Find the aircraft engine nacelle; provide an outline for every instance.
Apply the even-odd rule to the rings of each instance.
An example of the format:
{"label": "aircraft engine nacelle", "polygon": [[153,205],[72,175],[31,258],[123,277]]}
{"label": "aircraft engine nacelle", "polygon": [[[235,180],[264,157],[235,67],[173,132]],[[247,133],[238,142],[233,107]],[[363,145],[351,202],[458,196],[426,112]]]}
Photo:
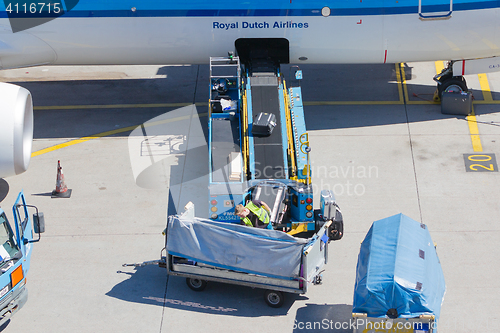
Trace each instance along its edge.
{"label": "aircraft engine nacelle", "polygon": [[0,83],[0,178],[17,175],[26,171],[30,161],[32,147],[33,131],[33,107],[31,94],[27,89],[12,84]]}

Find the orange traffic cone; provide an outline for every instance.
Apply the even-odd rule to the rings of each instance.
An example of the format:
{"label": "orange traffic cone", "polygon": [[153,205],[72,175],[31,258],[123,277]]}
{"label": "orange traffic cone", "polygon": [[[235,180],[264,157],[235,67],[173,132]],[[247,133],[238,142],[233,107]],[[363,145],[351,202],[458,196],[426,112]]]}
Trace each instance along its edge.
{"label": "orange traffic cone", "polygon": [[67,188],[66,183],[65,185],[64,177],[60,163],[60,161],[58,161],[57,172],[56,184],[56,188],[52,193],[52,198],[69,198],[71,195],[72,190]]}

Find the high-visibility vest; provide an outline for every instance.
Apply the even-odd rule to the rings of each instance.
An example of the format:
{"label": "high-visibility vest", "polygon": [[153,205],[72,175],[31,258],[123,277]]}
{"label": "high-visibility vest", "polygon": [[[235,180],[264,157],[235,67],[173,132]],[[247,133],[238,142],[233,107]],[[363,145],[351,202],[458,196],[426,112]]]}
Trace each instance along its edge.
{"label": "high-visibility vest", "polygon": [[[267,224],[267,227],[270,227],[269,222],[270,220],[268,212],[262,206],[260,207],[256,206],[251,200],[244,208],[248,208],[251,212],[255,214],[262,223]],[[245,217],[242,219],[245,224],[245,225],[250,226],[252,227],[253,225],[251,221],[248,217]]]}

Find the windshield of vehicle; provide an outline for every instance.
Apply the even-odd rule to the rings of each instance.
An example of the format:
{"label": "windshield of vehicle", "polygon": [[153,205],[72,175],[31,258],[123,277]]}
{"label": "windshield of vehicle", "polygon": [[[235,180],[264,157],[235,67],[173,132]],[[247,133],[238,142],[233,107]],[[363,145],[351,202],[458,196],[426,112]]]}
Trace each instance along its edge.
{"label": "windshield of vehicle", "polygon": [[0,214],[0,266],[4,265],[10,259],[15,257],[19,257],[19,253],[20,251],[15,239],[14,235],[6,218],[5,213]]}

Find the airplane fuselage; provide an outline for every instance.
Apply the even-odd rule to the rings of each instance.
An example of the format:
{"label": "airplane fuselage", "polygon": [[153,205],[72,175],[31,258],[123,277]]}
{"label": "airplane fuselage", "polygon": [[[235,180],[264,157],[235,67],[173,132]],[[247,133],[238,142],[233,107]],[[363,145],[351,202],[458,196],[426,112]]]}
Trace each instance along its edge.
{"label": "airplane fuselage", "polygon": [[235,40],[242,38],[282,38],[289,41],[290,63],[385,63],[438,60],[456,60],[500,56],[500,1],[454,0],[408,0],[300,1],[296,0],[276,1],[215,1],[210,2],[192,1],[173,2],[144,0],[140,1],[109,1],[81,0],[75,7],[62,16],[32,28],[13,33],[3,3],[0,14],[0,61],[3,69],[43,64],[64,65],[141,64],[195,64],[208,62],[209,56],[224,56],[235,49]]}

